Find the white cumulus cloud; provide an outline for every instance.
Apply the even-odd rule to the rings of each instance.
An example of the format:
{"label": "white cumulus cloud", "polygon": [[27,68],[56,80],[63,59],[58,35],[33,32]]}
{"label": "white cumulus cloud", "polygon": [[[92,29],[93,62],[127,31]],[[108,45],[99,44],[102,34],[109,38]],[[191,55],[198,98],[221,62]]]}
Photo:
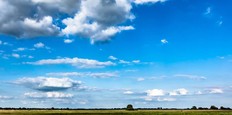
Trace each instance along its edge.
{"label": "white cumulus cloud", "polygon": [[37,37],[44,36],[76,35],[81,37],[90,39],[91,43],[102,41],[107,41],[119,33],[128,30],[132,30],[135,28],[131,25],[127,25],[125,22],[134,20],[135,16],[133,15],[132,11],[134,4],[140,4],[151,3],[164,2],[167,0],[0,0],[0,33],[16,37],[21,39],[24,38],[33,38]]}
{"label": "white cumulus cloud", "polygon": [[151,89],[153,90],[148,90],[146,91],[147,95],[147,96],[151,97],[158,96],[164,96],[166,94],[164,90],[160,89]]}

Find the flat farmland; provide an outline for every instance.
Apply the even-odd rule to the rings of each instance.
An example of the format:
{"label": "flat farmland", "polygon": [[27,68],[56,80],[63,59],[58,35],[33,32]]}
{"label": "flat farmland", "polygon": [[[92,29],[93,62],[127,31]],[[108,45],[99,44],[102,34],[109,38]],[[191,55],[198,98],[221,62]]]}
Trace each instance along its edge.
{"label": "flat farmland", "polygon": [[226,110],[137,110],[133,111],[119,110],[0,110],[0,115],[232,115],[232,111]]}

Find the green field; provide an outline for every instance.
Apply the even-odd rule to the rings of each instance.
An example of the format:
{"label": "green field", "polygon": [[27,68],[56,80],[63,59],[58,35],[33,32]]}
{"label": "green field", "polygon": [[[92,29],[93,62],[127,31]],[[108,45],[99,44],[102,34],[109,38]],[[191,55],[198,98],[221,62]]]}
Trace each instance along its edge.
{"label": "green field", "polygon": [[232,111],[220,110],[138,110],[134,111],[118,110],[0,110],[0,115],[83,115],[81,114],[88,115],[232,115]]}

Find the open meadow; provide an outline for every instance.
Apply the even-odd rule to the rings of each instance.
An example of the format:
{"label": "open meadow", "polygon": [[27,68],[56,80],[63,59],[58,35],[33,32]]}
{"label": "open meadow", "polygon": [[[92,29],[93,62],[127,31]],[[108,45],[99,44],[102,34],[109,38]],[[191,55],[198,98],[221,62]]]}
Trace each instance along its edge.
{"label": "open meadow", "polygon": [[119,110],[0,110],[0,115],[83,115],[81,114],[88,115],[232,115],[232,111],[226,110],[137,110],[133,111]]}

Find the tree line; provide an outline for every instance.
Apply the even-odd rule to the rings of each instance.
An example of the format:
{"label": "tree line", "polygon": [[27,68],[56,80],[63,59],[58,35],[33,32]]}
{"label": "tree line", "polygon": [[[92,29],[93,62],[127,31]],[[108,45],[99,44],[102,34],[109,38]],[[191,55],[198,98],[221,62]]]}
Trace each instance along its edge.
{"label": "tree line", "polygon": [[190,108],[181,109],[175,108],[164,108],[160,107],[154,108],[133,108],[133,105],[132,104],[128,104],[125,108],[57,108],[53,107],[49,108],[31,108],[21,107],[17,108],[7,107],[0,107],[0,110],[232,110],[232,108],[228,107],[220,106],[222,107],[217,107],[213,105],[208,108],[206,107],[201,107],[193,106]]}

